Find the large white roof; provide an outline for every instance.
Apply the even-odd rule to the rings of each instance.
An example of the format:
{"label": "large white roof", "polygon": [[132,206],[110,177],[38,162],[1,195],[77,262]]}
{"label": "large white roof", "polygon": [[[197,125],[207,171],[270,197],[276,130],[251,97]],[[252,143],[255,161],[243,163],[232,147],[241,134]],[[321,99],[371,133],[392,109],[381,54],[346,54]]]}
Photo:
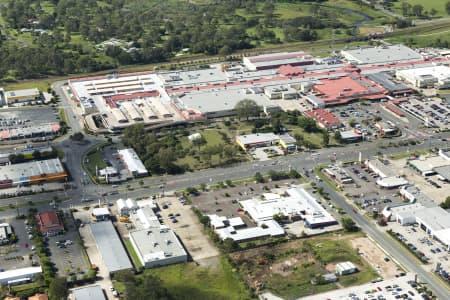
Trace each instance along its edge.
{"label": "large white roof", "polygon": [[140,159],[135,151],[131,148],[126,148],[128,149],[124,149],[118,150],[118,152],[121,156],[127,166],[127,167],[131,173],[136,173],[141,175],[143,174],[147,174],[148,172],[144,165]]}

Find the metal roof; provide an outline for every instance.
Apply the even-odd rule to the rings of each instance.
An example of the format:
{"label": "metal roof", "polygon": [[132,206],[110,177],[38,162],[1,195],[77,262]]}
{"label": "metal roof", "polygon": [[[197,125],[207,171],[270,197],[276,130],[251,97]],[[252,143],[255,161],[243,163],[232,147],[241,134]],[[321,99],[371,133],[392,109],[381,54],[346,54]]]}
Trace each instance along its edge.
{"label": "metal roof", "polygon": [[90,286],[79,288],[73,290],[74,300],[104,300],[108,299],[106,298],[102,289],[100,285],[93,285],[95,286]]}
{"label": "metal roof", "polygon": [[102,257],[103,261],[107,268],[110,273],[113,273],[122,270],[128,269],[132,269],[133,266],[116,231],[111,221],[105,221],[101,222],[95,223],[90,224],[90,228],[98,249]]}
{"label": "metal roof", "polygon": [[360,64],[385,64],[395,62],[408,61],[421,60],[422,56],[418,53],[411,49],[405,46],[399,44],[399,45],[382,46],[372,47],[362,47],[354,49],[342,50],[341,53],[347,60],[354,61]]}

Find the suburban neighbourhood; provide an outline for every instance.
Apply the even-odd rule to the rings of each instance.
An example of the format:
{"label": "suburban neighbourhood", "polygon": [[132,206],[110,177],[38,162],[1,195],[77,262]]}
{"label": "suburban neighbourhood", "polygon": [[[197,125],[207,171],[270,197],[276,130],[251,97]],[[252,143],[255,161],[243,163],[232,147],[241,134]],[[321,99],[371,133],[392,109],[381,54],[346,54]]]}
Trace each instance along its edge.
{"label": "suburban neighbourhood", "polygon": [[[100,300],[105,299],[192,299],[331,300],[450,299],[450,53],[447,40],[421,47],[420,35],[435,34],[435,19],[447,24],[450,2],[440,8],[410,1],[291,1],[250,1],[246,4],[229,3],[212,8],[197,1],[179,6],[184,9],[178,17],[172,17],[175,2],[153,4],[156,13],[165,7],[171,12],[160,27],[152,27],[145,35],[111,36],[110,31],[139,32],[139,23],[132,12],[139,9],[132,0],[117,13],[115,1],[99,1],[89,4],[99,15],[70,18],[69,7],[85,10],[78,2],[58,1],[30,2],[28,19],[17,18],[23,1],[0,1],[0,41],[26,46],[58,39],[67,47],[44,46],[61,56],[65,71],[56,74],[53,60],[43,74],[16,84],[18,66],[8,68],[9,81],[0,76],[0,188],[0,299]],[[193,17],[185,14],[195,6],[206,20],[228,32],[224,37],[215,32],[216,44],[200,44],[196,35],[184,27],[196,26]],[[104,17],[107,10],[116,18],[128,9],[130,21],[125,29]],[[76,56],[93,46],[97,54],[88,54],[83,67],[72,65]],[[221,7],[231,10],[225,26],[216,19]],[[142,64],[137,68],[98,71],[125,64]],[[397,36],[399,30],[410,30],[411,37]],[[54,76],[43,84],[37,77]],[[186,26],[177,23],[177,18],[186,18]],[[318,51],[313,43],[330,47]],[[86,41],[80,50],[74,41]],[[358,44],[363,31],[366,43]],[[323,37],[330,26],[333,35]],[[150,18],[146,9],[141,18]],[[155,13],[155,24],[162,18]],[[0,61],[11,62],[0,54]]]}

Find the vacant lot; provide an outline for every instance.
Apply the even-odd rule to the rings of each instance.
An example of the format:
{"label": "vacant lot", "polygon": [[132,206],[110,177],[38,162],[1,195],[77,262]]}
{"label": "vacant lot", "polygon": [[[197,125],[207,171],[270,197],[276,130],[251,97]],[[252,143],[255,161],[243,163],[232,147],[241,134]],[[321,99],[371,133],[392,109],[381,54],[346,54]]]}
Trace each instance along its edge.
{"label": "vacant lot", "polygon": [[[143,276],[150,274],[157,276],[162,280],[164,286],[170,293],[174,299],[179,300],[201,299],[202,300],[241,300],[252,299],[249,292],[245,287],[242,281],[226,260],[222,258],[217,268],[212,269],[206,267],[198,266],[194,263],[187,263],[168,266],[161,268],[145,270]],[[115,286],[118,291],[122,292],[125,286],[120,282],[115,282]]]}
{"label": "vacant lot", "polygon": [[[262,247],[230,254],[231,258],[249,286],[257,290],[268,290],[282,297],[290,299],[335,289],[339,287],[361,284],[378,277],[377,273],[359,256],[357,252],[348,241],[349,235],[329,235],[305,240],[298,240],[273,247]],[[320,285],[312,285],[310,280],[318,275],[334,272],[336,263],[350,261],[358,267],[359,272],[354,274],[341,277],[337,283],[331,283]]]}

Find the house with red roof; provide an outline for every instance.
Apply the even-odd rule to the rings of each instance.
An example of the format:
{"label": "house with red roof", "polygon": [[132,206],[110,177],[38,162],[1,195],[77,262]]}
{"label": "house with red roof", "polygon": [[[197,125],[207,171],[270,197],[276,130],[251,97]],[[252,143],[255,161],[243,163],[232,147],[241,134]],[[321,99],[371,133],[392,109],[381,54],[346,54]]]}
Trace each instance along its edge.
{"label": "house with red roof", "polygon": [[335,129],[341,126],[341,121],[332,113],[327,110],[323,109],[319,108],[321,109],[317,109],[306,111],[305,112],[306,115],[314,119],[319,125],[320,126],[327,129]]}

